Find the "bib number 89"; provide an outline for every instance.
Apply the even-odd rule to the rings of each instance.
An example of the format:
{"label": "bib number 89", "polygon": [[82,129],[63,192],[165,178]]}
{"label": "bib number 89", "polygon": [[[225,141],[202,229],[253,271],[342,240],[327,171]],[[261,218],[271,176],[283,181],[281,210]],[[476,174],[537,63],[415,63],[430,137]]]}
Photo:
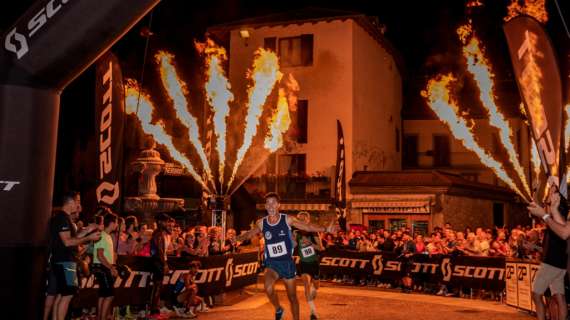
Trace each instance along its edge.
{"label": "bib number 89", "polygon": [[287,254],[287,249],[284,242],[278,242],[280,243],[272,244],[268,245],[268,250],[270,258],[271,257],[279,257],[284,255]]}

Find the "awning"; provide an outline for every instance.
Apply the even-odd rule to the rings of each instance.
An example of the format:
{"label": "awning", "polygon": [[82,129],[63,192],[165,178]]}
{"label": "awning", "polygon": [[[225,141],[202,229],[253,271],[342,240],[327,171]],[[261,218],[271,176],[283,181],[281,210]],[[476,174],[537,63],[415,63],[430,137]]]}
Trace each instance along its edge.
{"label": "awning", "polygon": [[352,202],[352,208],[362,209],[363,214],[364,213],[397,214],[430,214],[430,205],[428,201],[400,201],[396,202],[390,201],[364,201],[362,202]]}
{"label": "awning", "polygon": [[[280,203],[280,211],[328,211],[331,205],[332,204],[326,203]],[[256,209],[261,210],[265,210],[265,203],[259,203],[256,205]]]}

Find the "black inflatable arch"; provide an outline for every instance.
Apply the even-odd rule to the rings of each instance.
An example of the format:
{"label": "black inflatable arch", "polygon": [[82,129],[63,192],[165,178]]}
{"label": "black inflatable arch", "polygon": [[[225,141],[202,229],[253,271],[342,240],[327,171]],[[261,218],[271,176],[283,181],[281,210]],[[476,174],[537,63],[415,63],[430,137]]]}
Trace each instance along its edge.
{"label": "black inflatable arch", "polygon": [[64,88],[108,49],[138,21],[148,13],[160,0],[38,0],[2,37],[0,55],[0,302],[9,309],[4,310],[14,315],[19,319],[40,319],[43,309],[44,285],[44,273],[47,255],[47,226],[51,211],[60,94]]}

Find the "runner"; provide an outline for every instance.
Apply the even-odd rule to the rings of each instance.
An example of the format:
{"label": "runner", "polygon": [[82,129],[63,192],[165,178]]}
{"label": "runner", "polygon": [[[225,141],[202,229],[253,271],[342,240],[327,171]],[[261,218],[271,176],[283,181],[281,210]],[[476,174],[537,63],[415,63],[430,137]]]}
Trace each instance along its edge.
{"label": "runner", "polygon": [[304,222],[279,212],[279,197],[277,193],[268,193],[265,197],[265,207],[268,215],[262,219],[258,220],[254,228],[244,233],[237,237],[238,242],[248,239],[261,232],[265,240],[264,248],[265,262],[265,278],[264,283],[266,293],[275,310],[275,319],[279,320],[283,318],[284,310],[281,306],[274,288],[275,283],[280,277],[284,281],[294,320],[299,320],[299,306],[296,293],[295,274],[295,266],[292,255],[293,251],[293,237],[291,233],[291,227],[310,232],[328,232],[333,233],[338,230],[338,226],[334,226],[334,221],[326,227]]}
{"label": "runner", "polygon": [[[317,252],[324,250],[321,239],[318,233],[311,233],[298,230],[295,230],[295,238],[298,244],[298,254],[300,258],[300,272],[305,288],[305,296],[310,309],[310,319],[314,320],[318,319],[314,300],[316,299],[317,292],[320,283],[319,278],[320,273],[319,268],[319,256]],[[310,223],[310,213],[303,211],[297,214],[297,219],[306,223]]]}

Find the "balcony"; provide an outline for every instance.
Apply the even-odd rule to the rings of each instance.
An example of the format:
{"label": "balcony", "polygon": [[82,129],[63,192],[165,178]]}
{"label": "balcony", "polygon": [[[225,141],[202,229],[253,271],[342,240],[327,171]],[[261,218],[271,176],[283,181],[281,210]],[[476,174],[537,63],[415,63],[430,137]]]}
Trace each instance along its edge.
{"label": "balcony", "polygon": [[285,175],[287,176],[263,176],[250,178],[244,185],[248,191],[257,201],[262,200],[264,195],[268,192],[278,192],[282,200],[298,202],[303,201],[318,201],[320,202],[332,199],[331,188],[331,178],[324,176],[314,177]]}

